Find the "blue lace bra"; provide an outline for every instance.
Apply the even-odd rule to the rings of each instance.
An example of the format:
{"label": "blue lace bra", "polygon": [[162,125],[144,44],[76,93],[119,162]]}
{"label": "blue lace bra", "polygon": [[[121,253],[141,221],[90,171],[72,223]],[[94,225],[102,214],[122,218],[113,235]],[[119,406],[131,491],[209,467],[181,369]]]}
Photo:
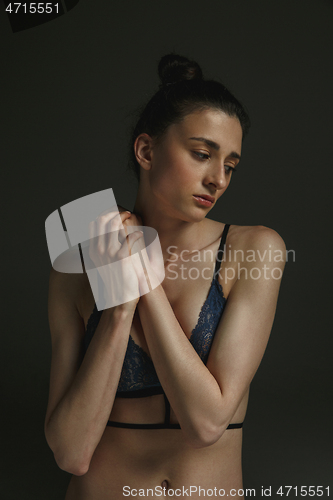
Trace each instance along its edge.
{"label": "blue lace bra", "polygon": [[[117,390],[116,397],[128,398],[145,397],[163,393],[165,401],[165,419],[163,424],[133,424],[110,421],[106,425],[117,427],[134,428],[169,428],[180,429],[179,424],[170,424],[170,405],[157,376],[152,360],[130,335]],[[218,281],[218,275],[220,268],[225,242],[230,225],[226,224],[222,235],[218,253],[221,258],[216,260],[214,274],[207,298],[201,309],[198,321],[190,336],[189,340],[202,361],[206,364],[213,338],[223,312],[226,300],[223,294],[222,287]],[[86,351],[93,336],[104,310],[98,311],[96,305],[88,321],[84,339],[84,351]],[[228,428],[238,428],[243,424],[230,424]]]}

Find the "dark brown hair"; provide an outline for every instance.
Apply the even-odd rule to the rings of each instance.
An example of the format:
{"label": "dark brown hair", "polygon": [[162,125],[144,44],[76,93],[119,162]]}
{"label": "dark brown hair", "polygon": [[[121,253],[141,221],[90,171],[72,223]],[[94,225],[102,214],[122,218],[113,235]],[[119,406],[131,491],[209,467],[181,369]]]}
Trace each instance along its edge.
{"label": "dark brown hair", "polygon": [[159,89],[152,97],[144,108],[132,133],[130,143],[130,167],[135,173],[139,180],[140,167],[136,160],[133,147],[136,138],[142,133],[146,133],[157,141],[171,124],[178,123],[187,115],[199,110],[210,108],[220,110],[232,117],[237,117],[242,128],[244,138],[248,131],[250,126],[249,116],[242,105],[223,84],[213,80],[204,80],[201,68],[197,63],[186,58],[175,54],[169,54],[162,57],[158,66],[158,72],[161,82]]}

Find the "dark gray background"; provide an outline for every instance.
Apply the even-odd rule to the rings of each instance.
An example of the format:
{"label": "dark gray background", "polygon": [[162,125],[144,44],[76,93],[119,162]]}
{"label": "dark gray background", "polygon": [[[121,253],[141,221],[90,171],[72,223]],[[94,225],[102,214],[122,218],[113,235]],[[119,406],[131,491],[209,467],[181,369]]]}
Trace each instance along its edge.
{"label": "dark gray background", "polygon": [[75,8],[60,18],[32,29],[13,34],[4,11],[0,14],[2,87],[1,140],[3,204],[2,282],[4,286],[1,343],[2,460],[1,476],[2,499],[63,499],[70,476],[58,469],[44,438],[43,423],[47,401],[49,370],[51,352],[47,316],[47,295],[50,264],[44,233],[44,221],[48,215],[64,203],[112,186],[118,203],[132,209],[137,184],[126,170],[128,134],[134,119],[133,113],[158,87],[156,68],[160,56],[173,50],[200,62],[206,77],[222,80],[247,107],[252,119],[252,129],[244,144],[242,161],[229,189],[211,216],[221,221],[244,225],[262,224],[275,229],[282,235],[288,248],[296,251],[296,260],[287,264],[272,334],[264,359],[252,384],[250,404],[244,427],[244,487],[256,489],[259,497],[261,486],[272,486],[272,498],[282,498],[274,493],[280,485],[319,485],[332,487],[332,416],[331,225],[332,154],[332,54],[333,2],[326,0],[254,1],[250,0],[164,1],[80,1]]}

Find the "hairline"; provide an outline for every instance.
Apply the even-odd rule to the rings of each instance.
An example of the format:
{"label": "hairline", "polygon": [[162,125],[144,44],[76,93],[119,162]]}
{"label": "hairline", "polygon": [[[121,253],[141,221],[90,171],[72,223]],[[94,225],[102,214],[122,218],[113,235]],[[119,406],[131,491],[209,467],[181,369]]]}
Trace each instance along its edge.
{"label": "hairline", "polygon": [[232,118],[236,118],[238,121],[242,129],[242,142],[244,138],[244,133],[242,125],[240,120],[236,113],[231,114],[227,112],[219,107],[206,104],[202,103],[195,106],[191,111],[184,114],[178,119],[169,125],[157,136],[152,136],[146,132],[152,138],[155,145],[159,144],[163,139],[167,131],[172,125],[182,123],[186,117],[190,115],[195,113],[199,113],[207,109],[224,113],[226,115]]}

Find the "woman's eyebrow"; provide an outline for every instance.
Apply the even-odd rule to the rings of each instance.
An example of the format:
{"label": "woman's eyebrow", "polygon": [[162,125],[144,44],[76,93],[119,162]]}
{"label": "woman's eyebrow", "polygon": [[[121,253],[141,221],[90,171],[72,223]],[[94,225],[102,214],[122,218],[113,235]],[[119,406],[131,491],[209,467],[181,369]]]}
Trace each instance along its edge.
{"label": "woman's eyebrow", "polygon": [[[194,140],[206,143],[209,146],[216,150],[218,150],[220,149],[220,145],[213,141],[205,138],[203,137],[191,137],[188,139],[193,140]],[[236,152],[231,152],[229,156],[240,160],[241,158],[241,156]]]}
{"label": "woman's eyebrow", "polygon": [[206,143],[208,145],[216,150],[219,150],[220,148],[220,146],[215,142],[211,140],[201,137],[191,137],[188,139],[193,140],[194,140]]}

